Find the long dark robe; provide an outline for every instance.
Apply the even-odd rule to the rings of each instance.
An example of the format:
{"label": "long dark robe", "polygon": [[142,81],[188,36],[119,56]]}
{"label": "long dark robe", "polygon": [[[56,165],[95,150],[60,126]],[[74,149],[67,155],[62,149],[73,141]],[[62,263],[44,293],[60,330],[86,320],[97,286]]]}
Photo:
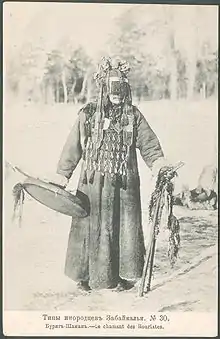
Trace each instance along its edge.
{"label": "long dark robe", "polygon": [[[143,268],[145,251],[141,215],[140,182],[137,161],[136,149],[138,148],[146,164],[151,168],[153,164],[158,158],[163,157],[163,153],[158,139],[143,116],[137,108],[133,105],[133,112],[135,120],[134,127],[134,136],[132,145],[130,149],[128,161],[127,184],[126,189],[117,184],[113,185],[110,174],[105,174],[104,183],[101,173],[96,171],[93,182],[89,183],[91,171],[87,171],[87,183],[84,183],[84,171],[85,163],[83,160],[78,189],[88,196],[90,203],[90,215],[85,218],[73,218],[69,237],[65,267],[65,274],[72,279],[76,281],[87,280],[91,288],[99,289],[104,288],[112,288],[116,286],[120,277],[126,279],[136,280],[141,277]],[[86,130],[85,126],[86,118],[86,109],[82,109],[79,113],[77,120],[70,133],[62,152],[57,171],[58,173],[70,178],[75,168],[82,157],[83,151],[86,144]]]}

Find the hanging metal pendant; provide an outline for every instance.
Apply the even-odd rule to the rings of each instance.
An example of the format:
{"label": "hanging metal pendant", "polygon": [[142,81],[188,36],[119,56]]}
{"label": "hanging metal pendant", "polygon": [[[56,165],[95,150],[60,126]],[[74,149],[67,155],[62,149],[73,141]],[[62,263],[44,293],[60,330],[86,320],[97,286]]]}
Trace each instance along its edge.
{"label": "hanging metal pendant", "polygon": [[109,128],[110,124],[110,119],[106,118],[104,118],[103,130],[107,130]]}
{"label": "hanging metal pendant", "polygon": [[123,129],[120,123],[118,122],[114,124],[112,124],[112,128],[118,133],[120,133],[122,130]]}

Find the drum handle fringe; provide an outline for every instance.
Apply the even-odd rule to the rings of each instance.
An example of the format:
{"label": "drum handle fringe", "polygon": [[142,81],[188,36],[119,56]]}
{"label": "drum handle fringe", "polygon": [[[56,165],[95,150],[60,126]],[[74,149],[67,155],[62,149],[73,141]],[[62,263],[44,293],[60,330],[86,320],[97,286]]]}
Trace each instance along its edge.
{"label": "drum handle fringe", "polygon": [[17,183],[13,188],[12,192],[14,199],[14,208],[13,212],[12,221],[14,221],[16,220],[17,210],[18,212],[18,219],[19,227],[23,226],[22,225],[22,221],[23,207],[25,197],[24,188],[22,184],[21,183]]}

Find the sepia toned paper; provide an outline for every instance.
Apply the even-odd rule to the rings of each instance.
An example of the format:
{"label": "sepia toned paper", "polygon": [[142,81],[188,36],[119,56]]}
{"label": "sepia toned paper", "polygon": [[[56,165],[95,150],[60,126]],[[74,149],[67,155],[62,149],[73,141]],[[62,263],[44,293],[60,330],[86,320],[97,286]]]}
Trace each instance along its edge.
{"label": "sepia toned paper", "polygon": [[[154,336],[217,336],[217,300],[218,274],[217,261],[218,209],[217,157],[218,61],[218,6],[185,5],[113,4],[93,3],[13,2],[4,2],[3,89],[4,144],[3,165],[3,333],[10,336],[137,336],[141,337]],[[57,212],[39,203],[26,193],[22,210],[17,209],[13,220],[14,199],[12,191],[16,184],[23,183],[27,174],[35,178],[53,182],[62,150],[73,125],[77,119],[79,110],[99,95],[93,77],[102,58],[117,56],[128,61],[131,69],[129,79],[132,95],[132,102],[141,112],[159,140],[167,162],[175,166],[181,161],[184,165],[177,172],[178,176],[174,178],[174,195],[178,201],[174,206],[174,213],[180,223],[180,250],[175,265],[171,268],[167,254],[169,237],[166,227],[166,215],[162,216],[161,228],[157,238],[151,286],[151,290],[143,295],[139,295],[140,279],[131,289],[119,292],[115,289],[93,289],[88,292],[79,290],[76,283],[64,274],[67,247],[72,217]],[[152,173],[138,151],[138,167],[140,178],[142,224],[146,248],[150,238],[149,204],[155,183]],[[82,158],[69,181],[66,189],[75,194],[80,178]],[[202,189],[203,200],[193,201],[189,193],[196,189]]]}

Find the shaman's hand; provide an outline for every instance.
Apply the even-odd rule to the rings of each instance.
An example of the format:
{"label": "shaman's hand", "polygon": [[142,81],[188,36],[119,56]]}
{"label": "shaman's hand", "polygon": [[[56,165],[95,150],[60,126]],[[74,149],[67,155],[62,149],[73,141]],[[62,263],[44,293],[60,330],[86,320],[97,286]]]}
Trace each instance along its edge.
{"label": "shaman's hand", "polygon": [[159,175],[163,180],[168,181],[169,181],[176,176],[177,176],[177,173],[174,167],[172,166],[164,166],[160,169],[159,174]]}
{"label": "shaman's hand", "polygon": [[65,176],[58,174],[53,175],[51,178],[50,176],[50,181],[51,183],[59,186],[63,188],[67,188],[66,187],[69,181]]}

